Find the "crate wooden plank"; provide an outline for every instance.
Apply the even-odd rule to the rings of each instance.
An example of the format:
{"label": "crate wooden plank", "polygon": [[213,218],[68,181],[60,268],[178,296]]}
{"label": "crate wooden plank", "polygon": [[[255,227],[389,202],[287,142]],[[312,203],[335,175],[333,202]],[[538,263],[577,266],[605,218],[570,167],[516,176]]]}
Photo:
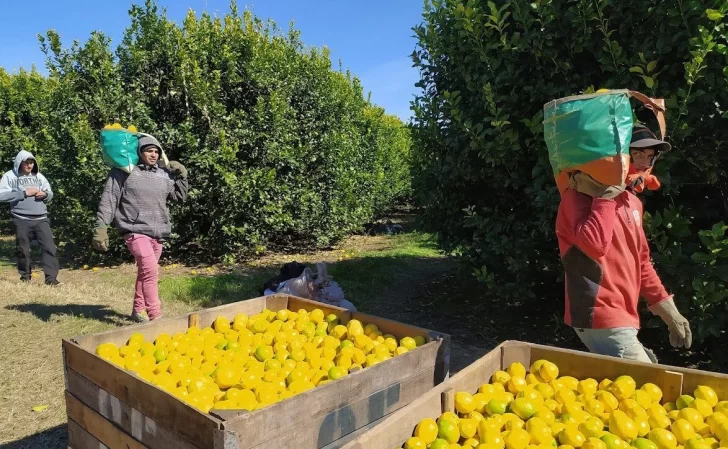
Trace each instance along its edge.
{"label": "crate wooden plank", "polygon": [[69,419],[75,422],[99,441],[107,446],[111,449],[149,449],[149,448],[130,436],[85,405],[68,392],[66,392],[66,398],[67,412]]}
{"label": "crate wooden plank", "polygon": [[68,447],[71,449],[109,449],[109,447],[105,445],[85,430],[77,423],[69,418],[68,423]]}
{"label": "crate wooden plank", "polygon": [[341,449],[366,449],[399,447],[411,434],[418,422],[425,417],[437,418],[443,411],[443,394],[450,390],[457,391],[476,391],[482,383],[486,383],[494,372],[502,368],[502,360],[501,345],[461,371],[456,375],[434,388],[406,406],[393,413],[381,421],[382,422],[341,447]]}
{"label": "crate wooden plank", "polygon": [[198,449],[194,445],[183,438],[176,433],[159,425],[152,419],[125,403],[74,371],[70,369],[67,372],[67,389],[73,396],[114,424],[144,444],[155,449]]}
{"label": "crate wooden plank", "polygon": [[[84,348],[93,352],[98,344],[110,342],[119,345],[125,344],[133,333],[139,332],[148,340],[153,341],[159,334],[164,333],[172,334],[185,331],[189,326],[189,313],[181,316],[160,319],[145,323],[132,325],[92,335],[75,337],[72,339]],[[195,312],[199,317],[199,322],[202,327],[210,326],[218,315],[223,315],[232,320],[237,313],[256,314],[265,308],[266,301],[265,297],[261,297],[215,307]]]}
{"label": "crate wooden plank", "polygon": [[663,402],[675,402],[682,393],[682,387],[684,380],[684,375],[678,372],[666,370],[661,380],[662,385],[657,385],[661,388],[663,395]]}
{"label": "crate wooden plank", "polygon": [[649,382],[655,383],[661,388],[669,391],[675,383],[674,373],[680,373],[682,377],[681,391],[691,394],[698,385],[704,385],[709,386],[715,390],[719,397],[724,397],[728,395],[728,375],[724,374],[657,364],[651,364],[554,347],[530,344],[533,360],[543,358],[551,360],[558,365],[563,372],[567,372],[576,377],[580,376],[601,379],[608,377],[613,378],[623,374],[628,374],[634,378],[637,384]]}
{"label": "crate wooden plank", "polygon": [[172,429],[201,449],[211,448],[214,430],[219,429],[221,421],[209,415],[203,413],[130,373],[117,367],[67,340],[62,340],[65,351],[65,364],[67,368],[81,375],[112,395],[153,420],[161,427]]}
{"label": "crate wooden plank", "polygon": [[[239,448],[254,447],[265,442],[269,435],[279,435],[291,428],[301,427],[307,423],[323,418],[330,413],[347,405],[365,398],[371,394],[398,382],[404,377],[421,372],[431,367],[436,357],[441,341],[426,344],[415,350],[381,363],[372,368],[356,372],[336,381],[305,392],[295,397],[261,410],[243,414],[229,421],[223,422],[223,429],[238,433]],[[261,433],[253,433],[249,429],[266,429]],[[301,413],[303,409],[311,413]]]}
{"label": "crate wooden plank", "polygon": [[309,422],[298,428],[293,428],[278,436],[272,435],[271,439],[253,448],[256,449],[305,448],[320,448],[340,439],[373,421],[376,421],[409,403],[429,390],[434,384],[434,367],[424,371],[378,391],[361,400],[346,405],[314,421]]}
{"label": "crate wooden plank", "polygon": [[290,310],[297,311],[301,309],[307,310],[309,312],[317,308],[323,310],[326,315],[333,314],[337,316],[342,323],[348,323],[353,313],[343,308],[332,306],[318,302],[291,296],[287,296],[287,308]]}

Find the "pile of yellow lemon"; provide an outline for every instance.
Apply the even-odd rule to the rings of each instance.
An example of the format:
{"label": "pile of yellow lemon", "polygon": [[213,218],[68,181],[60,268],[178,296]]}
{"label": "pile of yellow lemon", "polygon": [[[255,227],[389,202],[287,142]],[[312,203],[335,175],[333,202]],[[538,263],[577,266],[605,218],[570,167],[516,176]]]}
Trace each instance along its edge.
{"label": "pile of yellow lemon", "polygon": [[[119,123],[115,123],[111,124],[106,124],[103,129],[106,130],[118,129],[119,130],[126,129]],[[135,125],[129,125],[127,129],[132,133],[136,133],[137,129]]]}
{"label": "pile of yellow lemon", "polygon": [[103,343],[96,348],[96,354],[120,367],[134,372],[140,377],[206,413],[213,409],[238,409],[255,410],[285,399],[331,381],[405,353],[425,343],[423,336],[405,337],[398,341],[394,336],[382,333],[374,324],[363,325],[359,320],[351,320],[345,325],[340,324],[338,317],[333,314],[326,316],[320,308],[309,311],[302,309],[297,312],[289,310],[272,311],[266,310],[254,315],[237,314],[232,322],[224,316],[218,316],[212,326],[201,329],[192,326],[184,333],[158,335],[154,342],[146,342],[142,334],[133,334],[126,345],[119,347],[111,343]]}
{"label": "pile of yellow lemon", "polygon": [[414,430],[414,435],[405,442],[404,449],[453,449],[628,449],[632,446],[637,449],[715,449],[728,446],[728,401],[720,401],[713,389],[699,385],[691,395],[683,395],[674,403],[661,404],[663,393],[657,385],[648,382],[639,388],[630,376],[621,376],[613,380],[577,379],[570,376],[559,377],[559,369],[554,363],[539,359],[531,365],[528,373],[521,363],[512,363],[507,370],[494,373],[490,383],[481,385],[477,393],[457,392],[455,396],[455,412],[445,412],[436,420],[429,418],[421,420]]}

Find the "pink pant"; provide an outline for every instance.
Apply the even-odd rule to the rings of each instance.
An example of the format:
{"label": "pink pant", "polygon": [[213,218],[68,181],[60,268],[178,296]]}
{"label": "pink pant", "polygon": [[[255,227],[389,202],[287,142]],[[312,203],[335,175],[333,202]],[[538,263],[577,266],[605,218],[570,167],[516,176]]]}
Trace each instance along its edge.
{"label": "pink pant", "polygon": [[150,319],[155,319],[161,317],[161,305],[158,293],[158,264],[162,251],[162,244],[158,241],[145,235],[139,234],[127,234],[124,238],[127,246],[135,258],[138,269],[137,280],[136,278],[133,312],[141,312],[146,311]]}

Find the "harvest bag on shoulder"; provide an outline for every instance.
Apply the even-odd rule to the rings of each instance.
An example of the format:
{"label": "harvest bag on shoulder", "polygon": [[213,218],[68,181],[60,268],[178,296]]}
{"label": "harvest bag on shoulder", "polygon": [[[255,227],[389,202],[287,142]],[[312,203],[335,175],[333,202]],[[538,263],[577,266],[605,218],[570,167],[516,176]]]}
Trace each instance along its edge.
{"label": "harvest bag on shoulder", "polygon": [[139,160],[138,150],[138,135],[125,129],[105,129],[101,131],[101,144],[103,161],[112,168],[118,168],[129,174],[137,164]]}
{"label": "harvest bag on shoulder", "polygon": [[581,171],[590,175],[599,182],[606,185],[618,185],[624,183],[629,166],[629,147],[633,125],[633,114],[629,98],[634,97],[655,113],[661,132],[661,138],[665,138],[664,100],[652,99],[638,92],[626,90],[612,90],[604,92],[567,97],[551,101],[544,106],[544,134],[549,154],[549,158],[559,190],[562,194],[568,185],[568,174],[574,171]]}

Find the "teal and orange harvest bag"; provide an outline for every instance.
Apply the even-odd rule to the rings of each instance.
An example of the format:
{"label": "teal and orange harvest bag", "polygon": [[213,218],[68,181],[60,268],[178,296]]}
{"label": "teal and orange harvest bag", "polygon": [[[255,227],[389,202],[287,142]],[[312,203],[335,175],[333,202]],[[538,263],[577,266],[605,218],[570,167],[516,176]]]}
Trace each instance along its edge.
{"label": "teal and orange harvest bag", "polygon": [[634,97],[654,112],[657,118],[663,140],[665,134],[664,101],[650,98],[638,92],[626,90],[597,91],[597,93],[566,97],[552,101],[544,105],[544,135],[548,150],[551,164],[559,191],[562,192],[567,188],[569,172],[582,171],[590,175],[599,182],[608,185],[616,185],[624,182],[629,166],[629,147],[633,125],[633,113],[629,98]]}

